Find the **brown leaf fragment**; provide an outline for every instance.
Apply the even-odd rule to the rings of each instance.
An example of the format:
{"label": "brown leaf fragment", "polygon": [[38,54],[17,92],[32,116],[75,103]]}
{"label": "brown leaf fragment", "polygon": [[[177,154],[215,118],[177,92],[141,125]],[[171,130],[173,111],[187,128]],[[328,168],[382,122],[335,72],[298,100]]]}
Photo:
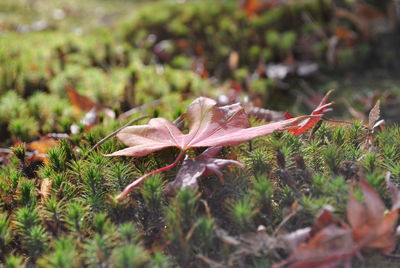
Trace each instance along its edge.
{"label": "brown leaf fragment", "polygon": [[383,202],[373,187],[367,183],[364,179],[361,179],[360,182],[361,190],[364,196],[364,201],[366,205],[367,213],[368,220],[374,223],[381,221],[385,212],[386,208]]}
{"label": "brown leaf fragment", "polygon": [[59,142],[56,140],[52,138],[41,138],[40,140],[31,142],[32,143],[27,144],[27,149],[32,151],[36,151],[41,154],[45,154],[49,151],[48,150],[57,146],[58,146]]}
{"label": "brown leaf fragment", "polygon": [[315,234],[327,226],[336,222],[334,219],[332,214],[333,208],[329,206],[325,206],[322,210],[318,215],[316,220],[310,232],[310,236],[314,236]]}
{"label": "brown leaf fragment", "polygon": [[[386,254],[394,250],[397,240],[394,234],[398,216],[398,210],[396,209],[386,213],[386,209],[377,192],[363,179],[360,182],[361,190],[364,196],[365,207],[360,203],[356,204],[357,207],[355,211],[360,214],[361,219],[356,219],[356,215],[351,215],[348,208],[349,221],[353,231],[353,237],[360,249],[377,249]],[[349,204],[354,206],[354,201],[350,200]],[[361,206],[363,207],[364,212],[363,214]]]}
{"label": "brown leaf fragment", "polygon": [[177,175],[175,180],[168,185],[168,191],[171,191],[182,188],[197,188],[197,180],[200,176],[209,174],[213,174],[217,175],[221,179],[223,179],[223,175],[220,169],[227,165],[236,165],[242,167],[244,166],[239,162],[234,160],[212,158],[221,150],[221,147],[210,147],[197,157],[193,160],[186,157]]}
{"label": "brown leaf fragment", "polygon": [[371,110],[369,114],[368,124],[368,128],[371,130],[372,130],[379,119],[380,117],[380,102],[379,99]]}
{"label": "brown leaf fragment", "polygon": [[34,152],[30,155],[27,155],[30,162],[35,161],[39,161],[44,162],[47,166],[49,159],[48,161],[48,157],[47,153],[50,149],[58,146],[59,142],[56,140],[52,138],[42,137],[40,140],[31,142],[32,143],[27,144],[27,149]]}
{"label": "brown leaf fragment", "polygon": [[350,224],[353,228],[358,228],[364,224],[366,220],[367,216],[365,207],[355,198],[352,189],[349,193],[349,200],[347,206],[347,218]]}
{"label": "brown leaf fragment", "polygon": [[72,86],[68,86],[64,89],[67,91],[67,95],[73,107],[80,112],[83,111],[88,111],[95,107],[97,104],[87,97],[78,93]]}
{"label": "brown leaf fragment", "polygon": [[347,263],[355,251],[355,245],[351,235],[351,230],[347,228],[343,228],[332,224],[323,229],[314,236],[309,239],[307,243],[301,244],[288,259],[273,266],[276,268],[283,267],[297,268],[316,267],[337,267],[337,265]]}
{"label": "brown leaf fragment", "polygon": [[46,200],[50,195],[52,185],[52,181],[48,178],[44,178],[41,183],[40,192],[39,192],[42,201]]}

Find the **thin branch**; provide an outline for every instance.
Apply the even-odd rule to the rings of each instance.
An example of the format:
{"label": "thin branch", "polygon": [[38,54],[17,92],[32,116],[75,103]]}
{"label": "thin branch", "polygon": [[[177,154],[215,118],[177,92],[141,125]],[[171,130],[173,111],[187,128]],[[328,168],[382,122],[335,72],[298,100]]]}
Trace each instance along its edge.
{"label": "thin branch", "polygon": [[293,210],[282,220],[282,221],[277,227],[274,232],[272,236],[275,237],[283,226],[294,216],[298,213],[299,209],[298,208]]}
{"label": "thin branch", "polygon": [[148,103],[146,103],[140,106],[133,108],[132,109],[125,112],[118,117],[121,119],[125,119],[135,114],[148,108],[160,105],[162,102],[162,100],[158,99]]}
{"label": "thin branch", "polygon": [[355,123],[351,122],[342,120],[336,120],[327,118],[324,116],[322,116],[321,119],[325,121],[334,123],[343,124],[353,125]]}
{"label": "thin branch", "polygon": [[196,257],[201,260],[208,265],[213,268],[222,268],[226,267],[225,265],[217,262],[201,254],[197,254]]}
{"label": "thin branch", "polygon": [[106,141],[118,134],[120,131],[129,126],[145,118],[149,117],[148,115],[144,115],[137,118],[133,119],[126,124],[120,128],[111,133],[102,139],[93,146],[85,155],[82,159],[82,160],[87,158],[86,157],[98,147]]}

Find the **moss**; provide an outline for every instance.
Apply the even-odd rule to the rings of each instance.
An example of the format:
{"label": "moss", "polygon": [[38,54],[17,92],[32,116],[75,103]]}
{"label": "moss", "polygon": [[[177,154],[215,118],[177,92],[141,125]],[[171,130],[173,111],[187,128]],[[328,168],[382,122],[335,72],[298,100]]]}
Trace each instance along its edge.
{"label": "moss", "polygon": [[[14,26],[0,22],[6,33],[0,43],[0,267],[206,267],[198,257],[205,256],[224,264],[236,250],[218,238],[220,227],[238,237],[254,231],[262,224],[270,235],[279,227],[282,232],[289,232],[310,225],[321,208],[327,205],[334,207],[337,218],[344,218],[349,188],[363,176],[387,202],[389,197],[384,181],[388,171],[394,183],[400,184],[400,126],[389,124],[383,129],[368,130],[362,121],[338,126],[327,120],[313,130],[298,136],[283,131],[236,146],[226,147],[220,153],[222,158],[235,159],[245,164],[245,168],[224,169],[224,182],[213,176],[202,177],[197,190],[182,189],[172,196],[165,192],[166,185],[176,177],[179,167],[149,178],[132,192],[126,200],[119,202],[114,198],[126,185],[149,171],[170,164],[178,154],[175,147],[140,158],[104,156],[125,147],[117,138],[109,139],[94,150],[89,150],[107,135],[122,126],[130,119],[146,114],[173,120],[183,114],[192,99],[199,96],[217,97],[235,87],[239,99],[248,99],[248,103],[298,112],[315,99],[302,97],[292,106],[294,97],[310,92],[300,87],[323,88],[333,85],[340,89],[341,83],[319,80],[327,74],[327,45],[303,17],[307,13],[328,37],[339,23],[333,15],[331,1],[307,0],[280,6],[254,16],[247,16],[235,1],[187,1],[183,3],[157,1],[143,5],[135,3],[135,11],[126,15],[124,28],[118,22],[111,32],[110,28],[89,31],[89,25],[80,25],[84,35],[69,32],[71,27],[76,28],[80,19],[73,14],[82,6],[80,17],[91,18],[99,6],[107,5],[106,13],[133,4],[128,1],[109,2],[75,1],[64,3],[66,12],[72,4],[71,15],[61,21],[49,20],[55,27],[46,31],[21,34],[13,32],[12,28],[36,16],[50,16],[56,3],[44,8],[34,8],[31,13],[17,1],[5,0],[0,2],[0,11],[22,10]],[[291,73],[281,81],[269,78],[263,67],[270,63],[299,62],[306,58],[320,65],[321,76],[310,78]],[[81,120],[90,110],[68,99],[67,87],[73,88],[100,106],[110,108],[116,112],[116,118],[110,118],[100,111],[96,124],[87,126]],[[383,117],[396,109],[389,109],[400,93],[397,84],[393,90],[381,91],[371,99],[368,94],[359,100],[355,95],[346,100],[356,109],[366,112],[366,103],[381,95]],[[349,49],[340,42],[336,48],[339,62],[336,69],[352,65],[371,52],[356,43]],[[266,267],[279,261],[277,256],[263,255],[240,257],[237,263],[245,267]],[[36,153],[28,149],[30,141],[52,137],[58,140],[59,145],[46,151],[43,162]],[[338,89],[334,109],[338,117],[349,117],[340,97],[347,93]],[[301,208],[284,226],[279,225],[297,204]],[[228,66],[233,50],[239,54],[237,67]],[[365,258],[368,264],[385,259],[374,255]],[[132,108],[139,108],[126,118],[119,116]],[[260,125],[265,122],[251,118],[251,126]],[[78,126],[79,132],[72,134],[71,126]],[[189,154],[194,157],[202,151],[193,150]],[[366,146],[366,138],[373,140],[371,146]],[[304,48],[304,39],[313,41]],[[160,104],[145,106],[159,99]],[[341,77],[345,84],[350,82]]]}

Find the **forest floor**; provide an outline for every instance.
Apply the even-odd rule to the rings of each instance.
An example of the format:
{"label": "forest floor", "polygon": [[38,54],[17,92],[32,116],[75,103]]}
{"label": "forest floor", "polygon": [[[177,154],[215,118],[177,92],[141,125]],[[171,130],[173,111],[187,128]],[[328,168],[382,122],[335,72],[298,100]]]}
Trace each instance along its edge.
{"label": "forest floor", "polygon": [[[331,0],[271,1],[262,6],[263,1],[225,1],[32,0],[0,0],[0,267],[216,267],[339,267],[351,264],[355,267],[399,267],[397,259],[400,253],[398,219],[400,192],[395,185],[400,185],[400,82],[396,30],[388,8],[392,1],[354,1],[336,6]],[[314,117],[297,121],[286,121],[285,111],[296,116],[310,114]],[[185,145],[180,132],[197,137]],[[125,187],[143,176],[144,181],[132,189]],[[128,124],[143,125],[144,131],[133,128],[122,128]],[[165,172],[148,176],[154,169]],[[158,150],[147,149],[162,143]],[[153,128],[146,125],[153,117]],[[212,146],[224,146],[221,150]]]}

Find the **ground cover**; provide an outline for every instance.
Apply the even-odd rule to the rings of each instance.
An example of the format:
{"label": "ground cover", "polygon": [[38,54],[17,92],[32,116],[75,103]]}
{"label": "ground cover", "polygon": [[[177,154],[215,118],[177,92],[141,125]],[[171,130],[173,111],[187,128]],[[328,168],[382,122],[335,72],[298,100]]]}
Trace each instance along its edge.
{"label": "ground cover", "polygon": [[[400,177],[399,81],[396,75],[396,16],[390,13],[392,1],[270,1],[264,5],[262,1],[150,1],[5,1],[0,4],[0,265],[7,267],[271,267],[339,267],[350,263],[355,267],[396,267],[398,249],[397,236],[398,192],[397,187]],[[289,111],[293,116],[313,115],[287,121]],[[127,191],[126,187],[138,178],[142,179]],[[334,91],[320,103],[330,88]]]}

